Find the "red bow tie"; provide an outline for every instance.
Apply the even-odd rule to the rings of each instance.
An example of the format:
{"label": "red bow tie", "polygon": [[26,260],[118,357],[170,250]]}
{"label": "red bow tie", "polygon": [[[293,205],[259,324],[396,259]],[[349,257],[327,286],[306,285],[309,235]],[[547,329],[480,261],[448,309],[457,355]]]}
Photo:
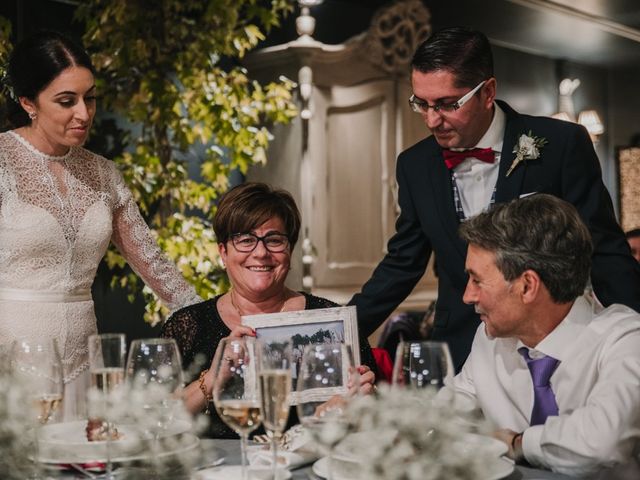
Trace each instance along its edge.
{"label": "red bow tie", "polygon": [[493,163],[495,159],[495,154],[491,148],[474,148],[468,150],[458,151],[454,151],[446,149],[443,149],[443,154],[446,165],[448,169],[453,169],[461,163],[467,158],[472,157],[488,163]]}

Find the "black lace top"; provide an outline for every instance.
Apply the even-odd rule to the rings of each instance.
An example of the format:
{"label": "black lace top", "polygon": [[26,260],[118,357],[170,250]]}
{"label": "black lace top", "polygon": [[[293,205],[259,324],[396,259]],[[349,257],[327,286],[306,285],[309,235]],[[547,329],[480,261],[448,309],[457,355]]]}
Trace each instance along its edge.
{"label": "black lace top", "polygon": [[[188,372],[192,372],[192,380],[196,379],[201,371],[210,365],[217,347],[221,339],[229,336],[231,332],[220,317],[217,307],[217,302],[221,295],[211,299],[197,304],[191,305],[177,311],[166,321],[161,330],[162,337],[175,339],[182,355],[184,367]],[[213,438],[240,438],[219,418],[215,409],[211,408],[211,420],[208,435]],[[360,334],[359,339],[360,349],[360,362],[376,372],[375,361],[366,337]],[[339,305],[326,299],[301,292],[306,298],[305,310],[335,307]],[[299,422],[294,407],[290,413],[288,427]]]}

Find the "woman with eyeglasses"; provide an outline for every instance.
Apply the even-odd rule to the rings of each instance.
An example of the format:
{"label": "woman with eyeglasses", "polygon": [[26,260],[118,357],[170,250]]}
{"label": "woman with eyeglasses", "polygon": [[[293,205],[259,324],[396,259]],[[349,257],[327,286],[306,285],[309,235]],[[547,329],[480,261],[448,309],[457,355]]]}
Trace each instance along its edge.
{"label": "woman with eyeglasses", "polygon": [[[250,327],[241,325],[241,317],[247,315],[336,307],[332,301],[302,292],[293,291],[284,285],[289,272],[292,252],[297,241],[301,223],[299,211],[292,196],[287,192],[262,183],[245,183],[230,190],[220,202],[214,221],[214,230],[219,243],[220,256],[225,265],[231,286],[228,292],[206,301],[189,306],[174,313],[163,326],[161,336],[175,338],[181,350],[185,366],[189,367],[196,361],[204,359],[203,365],[210,364],[220,340],[226,337],[256,336]],[[212,417],[209,435],[215,438],[238,438],[236,434],[222,422],[213,408],[209,407],[214,372],[212,368],[202,371],[195,381],[186,387],[184,397],[187,408],[193,413],[208,409]],[[360,367],[362,390],[372,389],[374,361],[367,339],[361,335],[359,340],[361,361],[364,365]],[[297,419],[293,408],[289,423],[295,423]]]}

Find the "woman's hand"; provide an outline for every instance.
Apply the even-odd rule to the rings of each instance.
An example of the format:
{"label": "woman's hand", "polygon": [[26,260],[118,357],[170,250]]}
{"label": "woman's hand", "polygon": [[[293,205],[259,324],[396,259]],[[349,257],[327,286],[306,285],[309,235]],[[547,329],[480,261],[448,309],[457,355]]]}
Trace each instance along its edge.
{"label": "woman's hand", "polygon": [[358,393],[362,395],[367,395],[375,392],[375,374],[369,367],[364,365],[361,365],[356,368],[359,374],[359,386]]}
{"label": "woman's hand", "polygon": [[256,333],[254,329],[245,325],[237,325],[232,329],[230,334],[228,338],[240,338],[244,336],[249,336],[256,337]]}
{"label": "woman's hand", "polygon": [[[241,338],[245,336],[251,336],[255,338],[256,334],[255,330],[250,327],[242,325],[236,325],[231,331],[230,335],[222,339],[221,342],[226,339],[233,338]],[[232,348],[227,344],[227,348],[223,354],[223,360],[227,365],[229,367],[237,363],[240,354]],[[215,354],[210,366],[210,370],[215,370],[216,366],[214,364],[215,358]],[[221,368],[221,373],[225,370]]]}
{"label": "woman's hand", "polygon": [[349,379],[347,386],[349,390],[352,395],[356,394],[365,395],[373,393],[375,390],[375,374],[368,366],[364,365],[360,365],[355,369],[357,370],[359,382],[357,388],[357,392],[353,384],[353,379],[350,374]]}

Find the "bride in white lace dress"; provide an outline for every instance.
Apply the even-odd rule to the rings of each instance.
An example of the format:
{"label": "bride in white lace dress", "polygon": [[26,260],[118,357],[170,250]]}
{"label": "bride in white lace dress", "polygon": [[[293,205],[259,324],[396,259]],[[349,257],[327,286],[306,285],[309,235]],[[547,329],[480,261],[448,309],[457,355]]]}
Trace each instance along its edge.
{"label": "bride in white lace dress", "polygon": [[93,70],[89,57],[82,49],[60,35],[49,33],[36,35],[20,43],[13,52],[7,71],[7,90],[12,102],[11,120],[17,129],[0,134],[0,344],[22,337],[44,336],[57,339],[64,366],[64,420],[85,415],[85,395],[88,384],[87,337],[97,331],[91,287],[98,266],[111,240],[150,288],[173,310],[200,300],[195,292],[159,249],[114,163],[83,148],[96,110],[96,97]]}

